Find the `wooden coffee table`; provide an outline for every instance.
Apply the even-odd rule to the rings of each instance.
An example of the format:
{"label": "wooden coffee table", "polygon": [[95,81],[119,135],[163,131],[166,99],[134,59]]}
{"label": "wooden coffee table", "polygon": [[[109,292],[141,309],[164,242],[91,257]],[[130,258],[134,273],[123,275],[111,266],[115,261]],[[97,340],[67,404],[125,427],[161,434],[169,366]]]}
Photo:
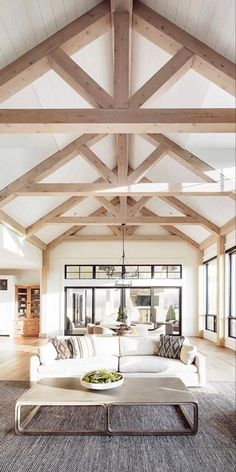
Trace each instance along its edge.
{"label": "wooden coffee table", "polygon": [[[82,387],[78,378],[44,379],[34,385],[17,400],[15,408],[15,430],[17,434],[64,434],[78,435],[82,434],[113,435],[191,435],[196,434],[198,427],[198,403],[192,394],[179,378],[170,377],[168,378],[125,378],[124,384],[120,387],[105,391],[96,391],[88,390]],[[49,429],[40,429],[36,428],[32,429],[27,428],[41,407],[81,407],[100,406],[103,410],[103,427],[98,430],[85,430],[81,429],[76,431],[66,430],[60,431],[52,427]],[[131,410],[129,407],[144,406],[149,406],[151,405],[155,408],[170,406],[177,408],[186,421],[187,428],[183,429],[162,429],[158,428],[154,430],[147,429],[143,430],[138,429],[132,430],[126,428],[116,429],[112,423],[112,414],[117,407],[124,409],[124,414],[127,416]],[[34,407],[23,421],[21,421],[22,407]]]}

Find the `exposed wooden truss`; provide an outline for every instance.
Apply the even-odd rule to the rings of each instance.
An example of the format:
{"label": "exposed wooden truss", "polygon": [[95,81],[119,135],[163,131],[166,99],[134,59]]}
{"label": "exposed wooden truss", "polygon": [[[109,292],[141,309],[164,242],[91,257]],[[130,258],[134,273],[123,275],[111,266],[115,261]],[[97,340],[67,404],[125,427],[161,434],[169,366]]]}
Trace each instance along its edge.
{"label": "exposed wooden truss", "polygon": [[121,109],[114,109],[0,109],[0,132],[5,133],[71,133],[75,132],[88,133],[129,133],[155,133],[157,129],[161,133],[235,133],[235,110],[227,108],[197,109]]}
{"label": "exposed wooden truss", "polygon": [[[47,253],[63,241],[84,240],[79,233],[86,224],[103,224],[108,226],[113,236],[91,236],[91,240],[121,238],[120,224],[126,223],[126,237],[135,240],[181,240],[200,251],[214,236],[199,245],[173,224],[200,224],[216,235],[223,235],[235,228],[235,220],[230,220],[222,229],[180,201],[175,196],[228,196],[235,199],[234,188],[219,172],[190,152],[182,148],[161,133],[182,132],[235,132],[235,114],[233,109],[139,109],[153,94],[165,92],[192,67],[210,80],[230,93],[235,93],[234,65],[222,56],[138,1],[134,2],[133,26],[137,31],[170,53],[173,57],[130,98],[132,0],[111,0],[111,10],[106,0],[0,71],[0,101],[4,101],[52,68],[77,92],[96,109],[64,110],[0,110],[0,132],[10,133],[21,132],[77,132],[86,133],[63,149],[56,152],[0,191],[0,208],[19,195],[70,195],[69,199],[49,212],[26,229],[0,209],[0,221],[12,228]],[[113,35],[114,63],[114,94],[113,98],[68,56],[109,30],[112,26]],[[210,185],[194,184],[173,185],[152,183],[143,177],[167,153]],[[39,182],[80,154],[102,176],[94,184],[43,184]],[[109,169],[88,146],[103,138],[105,133],[116,133],[117,169]],[[157,147],[136,169],[129,169],[129,133],[138,133]],[[87,217],[70,217],[62,216],[89,195],[95,196],[103,206]],[[75,223],[71,228],[47,245],[33,235],[47,224],[66,223]],[[181,217],[161,217],[144,207],[152,196],[161,198],[185,215]],[[134,235],[140,224],[158,224],[168,232],[168,236]],[[140,197],[137,202],[131,196]],[[108,196],[116,197],[109,201]]]}
{"label": "exposed wooden truss", "polygon": [[195,56],[192,66],[195,70],[231,94],[235,95],[235,67],[233,63],[194,37],[154,11],[139,1],[134,2],[133,15],[133,25],[134,29],[147,38],[172,55],[176,54],[183,47],[192,52]]}

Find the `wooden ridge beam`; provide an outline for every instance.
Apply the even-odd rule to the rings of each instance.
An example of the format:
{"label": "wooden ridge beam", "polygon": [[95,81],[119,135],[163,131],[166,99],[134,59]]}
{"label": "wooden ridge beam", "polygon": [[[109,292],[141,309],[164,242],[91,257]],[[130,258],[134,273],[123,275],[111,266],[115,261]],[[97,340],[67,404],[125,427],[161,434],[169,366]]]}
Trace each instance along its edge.
{"label": "wooden ridge beam", "polygon": [[194,54],[190,51],[188,49],[182,48],[159,70],[137,91],[133,95],[130,99],[130,108],[138,108],[142,106],[145,102],[155,94],[156,97],[158,91],[158,96],[170,89],[191,67],[193,62]]}
{"label": "wooden ridge beam", "polygon": [[55,217],[48,220],[47,224],[72,224],[83,225],[121,225],[123,222],[127,225],[134,225],[157,224],[155,225],[164,224],[166,225],[171,224],[199,224],[195,218],[189,217],[174,217],[170,216],[152,217],[154,216],[148,217],[127,217],[121,216],[113,217],[109,216],[103,217],[96,217],[92,216],[84,217],[62,217]]}
{"label": "wooden ridge beam", "polygon": [[222,184],[216,183],[212,184],[192,183],[177,184],[161,183],[141,183],[125,185],[102,183],[35,183],[26,185],[15,194],[18,196],[32,196],[36,195],[41,196],[55,196],[63,194],[82,196],[107,196],[112,195],[127,196],[131,195],[142,196],[199,196],[227,196],[232,190],[232,184],[228,182]]}
{"label": "wooden ridge beam", "polygon": [[207,229],[207,230],[219,235],[220,233],[220,228],[208,219],[201,215],[190,207],[174,197],[161,197],[161,199],[179,211],[188,216],[195,218],[199,223],[200,224]]}
{"label": "wooden ridge beam", "polygon": [[235,132],[235,110],[230,108],[219,108],[207,109],[197,108],[193,109],[190,108],[186,109],[118,109],[114,110],[108,109],[0,109],[0,132],[5,133],[71,133],[75,132],[88,133],[124,133],[128,134],[133,133],[155,133],[157,129],[161,133],[231,133]]}
{"label": "wooden ridge beam", "polygon": [[49,56],[51,66],[54,71],[69,85],[82,97],[91,105],[94,107],[109,108],[113,108],[113,98],[91,77],[75,62],[60,48],[53,51]]}
{"label": "wooden ridge beam", "polygon": [[233,95],[235,94],[235,67],[233,63],[217,52],[176,25],[157,13],[153,10],[137,0],[134,4],[133,13],[133,26],[135,30],[165,50],[172,55],[176,54],[182,47],[187,48],[196,56],[193,62],[193,68],[209,80]]}
{"label": "wooden ridge beam", "polygon": [[91,145],[103,138],[103,135],[87,134],[88,135],[83,135],[65,147],[61,150],[57,151],[52,155],[47,158],[18,178],[14,181],[9,184],[0,191],[0,208],[10,201],[16,197],[16,192],[23,188],[28,184],[33,182],[37,182],[45,178],[63,166],[71,160],[78,156],[80,147],[86,144],[90,144]]}
{"label": "wooden ridge beam", "polygon": [[0,72],[0,102],[4,101],[24,88],[38,78],[50,70],[51,67],[47,57],[50,54],[56,49],[60,47],[68,54],[71,55],[97,38],[109,30],[111,26],[110,10],[108,0],[104,0],[103,2],[84,14],[68,25],[63,28],[5,67]]}
{"label": "wooden ridge beam", "polygon": [[156,165],[165,155],[167,151],[167,150],[164,146],[160,145],[135,169],[131,172],[128,178],[128,183],[130,184],[137,183],[143,178],[146,173],[152,169],[152,167]]}

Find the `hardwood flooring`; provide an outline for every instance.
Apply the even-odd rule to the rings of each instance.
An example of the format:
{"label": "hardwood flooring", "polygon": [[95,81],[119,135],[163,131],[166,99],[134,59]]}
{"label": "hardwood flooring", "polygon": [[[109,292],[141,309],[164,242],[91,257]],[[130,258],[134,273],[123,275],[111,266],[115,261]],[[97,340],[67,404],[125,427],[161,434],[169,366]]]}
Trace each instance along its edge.
{"label": "hardwood flooring", "polygon": [[[37,353],[38,346],[48,341],[46,339],[17,337],[12,338],[0,336],[0,380],[29,380],[29,364],[30,356]],[[207,372],[207,381],[235,381],[235,352],[225,347],[218,347],[212,342],[205,339],[195,337],[191,339],[192,344],[196,345],[199,351],[206,356]]]}

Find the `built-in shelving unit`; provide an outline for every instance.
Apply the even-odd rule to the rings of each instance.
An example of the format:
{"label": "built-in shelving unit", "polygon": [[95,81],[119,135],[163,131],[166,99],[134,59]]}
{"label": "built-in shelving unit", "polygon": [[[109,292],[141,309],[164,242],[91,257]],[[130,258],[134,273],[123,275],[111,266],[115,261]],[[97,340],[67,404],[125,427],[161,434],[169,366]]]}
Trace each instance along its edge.
{"label": "built-in shelving unit", "polygon": [[40,306],[40,290],[39,286],[30,286],[16,285],[16,315],[14,327],[14,335],[33,336],[39,336],[39,328]]}

